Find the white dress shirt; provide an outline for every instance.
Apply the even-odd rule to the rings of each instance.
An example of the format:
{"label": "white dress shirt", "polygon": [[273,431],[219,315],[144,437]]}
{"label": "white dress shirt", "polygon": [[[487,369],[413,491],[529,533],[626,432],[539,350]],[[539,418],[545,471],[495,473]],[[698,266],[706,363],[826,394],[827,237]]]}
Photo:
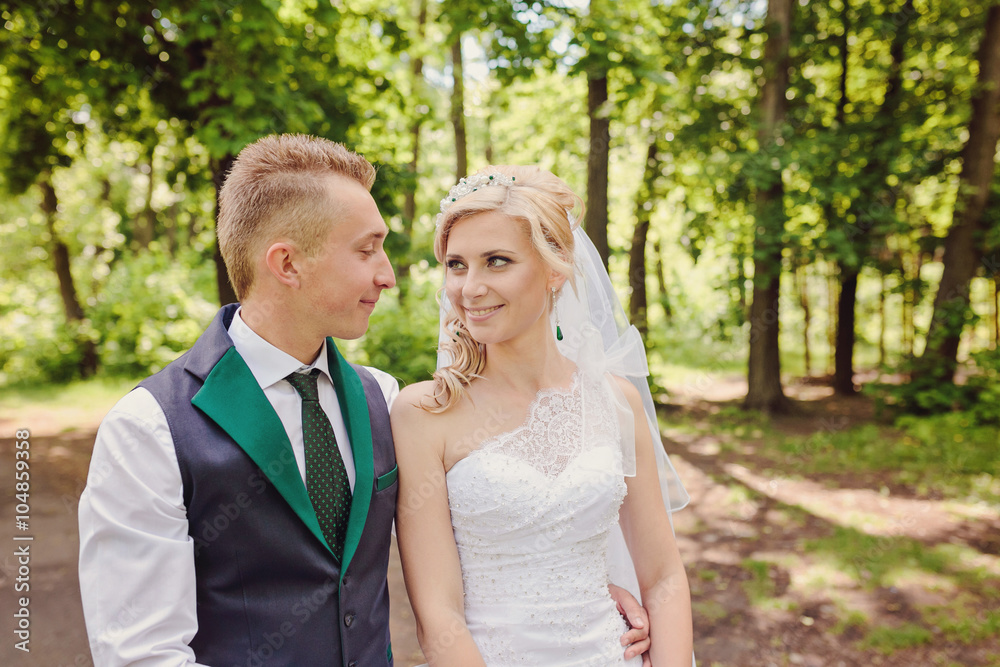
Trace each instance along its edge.
{"label": "white dress shirt", "polygon": [[[81,551],[79,567],[84,613],[95,665],[114,667],[122,665],[175,666],[196,665],[189,643],[198,631],[194,551],[183,500],[183,484],[173,443],[163,410],[147,389],[138,388],[121,399],[106,416],[98,431],[86,487],[80,499],[79,514]],[[285,427],[303,482],[305,469],[300,397],[284,378],[291,372],[309,372],[314,366],[321,370],[318,383],[320,404],[330,418],[353,490],[356,475],[350,443],[328,367],[326,345],[311,365],[305,365],[261,338],[246,325],[237,310],[229,329],[230,338]],[[369,367],[389,405],[398,393],[398,382],[389,374]]]}

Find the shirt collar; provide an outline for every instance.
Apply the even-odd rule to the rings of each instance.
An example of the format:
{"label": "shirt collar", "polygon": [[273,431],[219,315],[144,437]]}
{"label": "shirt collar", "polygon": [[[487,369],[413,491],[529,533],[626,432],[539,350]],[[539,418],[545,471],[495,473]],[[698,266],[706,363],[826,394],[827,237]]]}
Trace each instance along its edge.
{"label": "shirt collar", "polygon": [[288,376],[291,372],[308,372],[314,368],[318,368],[333,383],[329,370],[327,346],[324,342],[316,358],[309,364],[304,364],[294,357],[268,342],[250,328],[242,318],[241,308],[236,311],[228,330],[237,352],[241,356],[261,388],[265,389]]}

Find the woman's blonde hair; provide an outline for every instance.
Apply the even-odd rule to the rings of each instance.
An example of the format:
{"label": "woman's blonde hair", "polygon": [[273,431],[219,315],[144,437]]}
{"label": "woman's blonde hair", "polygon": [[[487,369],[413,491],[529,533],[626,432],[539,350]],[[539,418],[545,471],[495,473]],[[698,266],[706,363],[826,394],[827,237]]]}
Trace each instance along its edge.
{"label": "woman's blonde hair", "polygon": [[364,158],[340,144],[323,138],[298,134],[269,135],[245,147],[238,156],[220,191],[217,230],[219,248],[238,299],[243,300],[250,294],[255,280],[257,255],[264,244],[279,236],[286,236],[298,244],[308,257],[319,251],[330,233],[329,216],[331,208],[336,207],[335,182],[329,177],[338,176],[356,181],[370,191],[376,175],[375,168]]}
{"label": "woman's blonde hair", "polygon": [[[437,220],[434,250],[437,260],[444,265],[449,235],[458,221],[482,213],[499,213],[524,224],[532,246],[546,265],[564,276],[572,286],[574,275],[573,251],[574,247],[573,231],[583,212],[583,202],[566,183],[551,173],[536,166],[501,166],[487,166],[466,179],[470,183],[484,183],[475,190],[465,193],[470,187],[456,186],[442,202],[442,211]],[[441,350],[450,354],[451,364],[439,368],[434,374],[433,404],[422,406],[430,412],[444,412],[459,402],[465,393],[465,389],[484,369],[486,362],[486,347],[474,340],[453,309],[446,316],[444,325],[448,336],[441,344]]]}

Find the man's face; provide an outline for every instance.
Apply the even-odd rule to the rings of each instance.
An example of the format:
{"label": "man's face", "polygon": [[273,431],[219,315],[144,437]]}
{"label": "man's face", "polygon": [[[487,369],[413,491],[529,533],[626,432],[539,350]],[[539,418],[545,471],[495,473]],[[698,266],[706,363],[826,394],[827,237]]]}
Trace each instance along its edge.
{"label": "man's face", "polygon": [[382,291],[395,285],[394,272],[383,247],[387,229],[371,195],[361,184],[351,179],[336,177],[329,186],[337,193],[330,199],[338,204],[331,207],[328,238],[315,256],[304,260],[301,287],[304,307],[309,308],[308,320],[315,323],[317,330],[310,333],[342,339],[356,339],[367,331],[370,316]]}

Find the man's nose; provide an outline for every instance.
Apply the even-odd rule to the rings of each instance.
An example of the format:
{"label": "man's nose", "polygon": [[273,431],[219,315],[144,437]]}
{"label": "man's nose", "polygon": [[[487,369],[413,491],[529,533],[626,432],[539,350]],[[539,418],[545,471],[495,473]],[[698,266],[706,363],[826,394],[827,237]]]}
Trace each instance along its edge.
{"label": "man's nose", "polygon": [[396,285],[396,280],[393,268],[387,255],[383,250],[381,254],[383,260],[376,274],[375,279],[376,283],[384,289],[390,289]]}

